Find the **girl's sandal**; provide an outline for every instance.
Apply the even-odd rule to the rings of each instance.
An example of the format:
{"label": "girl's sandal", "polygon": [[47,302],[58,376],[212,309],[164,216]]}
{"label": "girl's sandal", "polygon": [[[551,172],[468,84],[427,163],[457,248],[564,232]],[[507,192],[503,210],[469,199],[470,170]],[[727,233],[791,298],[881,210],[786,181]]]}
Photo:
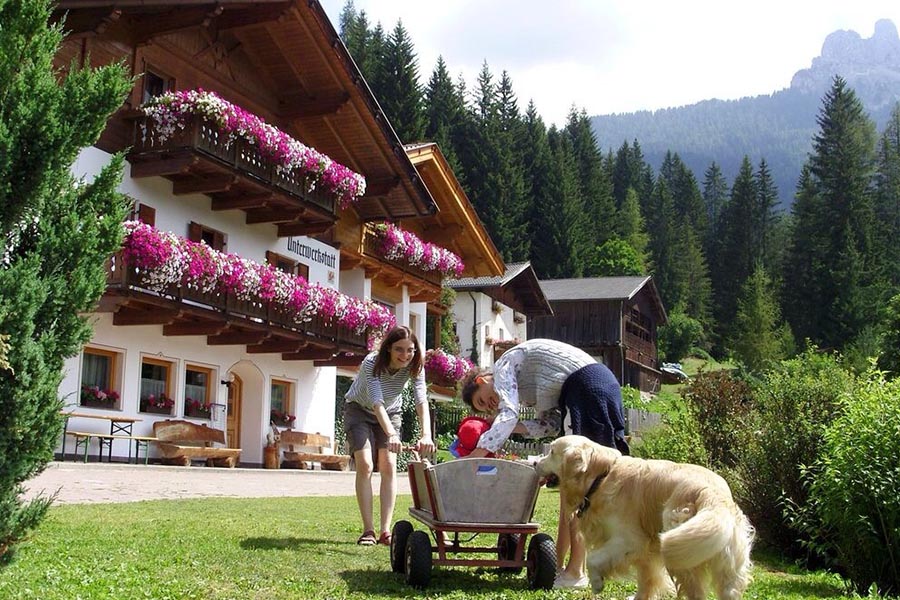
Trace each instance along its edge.
{"label": "girl's sandal", "polygon": [[382,532],[378,540],[378,545],[391,546],[391,533],[384,531],[386,532]]}
{"label": "girl's sandal", "polygon": [[367,546],[372,546],[376,544],[376,540],[374,531],[365,531],[359,538],[357,542],[358,545]]}

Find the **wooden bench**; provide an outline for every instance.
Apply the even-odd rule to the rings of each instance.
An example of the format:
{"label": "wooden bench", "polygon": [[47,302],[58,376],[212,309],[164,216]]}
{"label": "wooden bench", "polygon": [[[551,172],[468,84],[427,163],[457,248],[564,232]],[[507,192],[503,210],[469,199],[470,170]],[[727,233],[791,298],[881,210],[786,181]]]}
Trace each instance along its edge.
{"label": "wooden bench", "polygon": [[216,447],[211,444],[225,444],[225,435],[223,431],[203,425],[181,420],[165,420],[154,422],[153,429],[161,457],[162,463],[190,466],[192,459],[205,459],[207,466],[226,466],[231,468],[235,466],[242,450],[234,448]]}
{"label": "wooden bench", "polygon": [[318,434],[305,433],[288,429],[280,431],[280,443],[283,449],[283,457],[282,468],[291,468],[302,469],[306,468],[306,463],[319,463],[324,470],[334,470],[347,471],[349,467],[350,456],[335,454],[329,437]]}

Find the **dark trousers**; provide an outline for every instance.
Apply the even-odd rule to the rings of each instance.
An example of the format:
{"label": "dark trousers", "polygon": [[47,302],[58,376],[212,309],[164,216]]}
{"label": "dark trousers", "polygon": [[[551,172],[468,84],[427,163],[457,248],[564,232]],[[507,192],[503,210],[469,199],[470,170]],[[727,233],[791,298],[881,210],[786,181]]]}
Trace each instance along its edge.
{"label": "dark trousers", "polygon": [[621,392],[621,388],[613,373],[603,363],[596,363],[584,367],[573,373],[566,380],[562,388],[559,400],[564,422],[568,412],[573,433],[584,436],[602,445],[618,449],[624,454],[629,454],[629,448],[625,438],[625,423]]}

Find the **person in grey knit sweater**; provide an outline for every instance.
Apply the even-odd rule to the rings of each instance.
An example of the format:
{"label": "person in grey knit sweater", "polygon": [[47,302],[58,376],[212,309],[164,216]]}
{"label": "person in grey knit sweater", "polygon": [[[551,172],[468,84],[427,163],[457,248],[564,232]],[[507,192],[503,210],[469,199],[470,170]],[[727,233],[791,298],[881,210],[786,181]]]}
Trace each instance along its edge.
{"label": "person in grey knit sweater", "polygon": [[[612,372],[585,352],[568,344],[549,339],[532,339],[513,347],[496,361],[492,370],[474,370],[463,379],[462,400],[476,410],[494,417],[491,428],[481,435],[476,448],[467,456],[482,457],[499,450],[511,434],[515,433],[534,438],[546,438],[568,433],[585,436],[600,444],[615,448],[627,454],[624,415],[620,386]],[[557,544],[559,573],[554,587],[587,587],[588,581],[584,571],[585,548],[572,516],[563,513],[561,496]],[[519,420],[520,406],[535,407],[535,420]],[[571,554],[568,564],[563,568],[565,556],[571,546]],[[570,424],[563,427],[567,412]]]}

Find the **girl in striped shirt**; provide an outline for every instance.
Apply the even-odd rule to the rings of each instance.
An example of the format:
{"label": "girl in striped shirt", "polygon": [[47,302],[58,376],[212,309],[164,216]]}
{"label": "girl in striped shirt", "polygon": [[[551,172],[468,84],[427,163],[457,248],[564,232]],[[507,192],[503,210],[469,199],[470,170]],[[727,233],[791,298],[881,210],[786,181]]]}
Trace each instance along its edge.
{"label": "girl in striped shirt", "polygon": [[374,545],[376,541],[373,524],[373,495],[371,482],[373,470],[373,450],[377,452],[380,480],[380,536],[376,543],[390,546],[390,530],[396,495],[396,454],[402,447],[400,438],[403,390],[410,384],[413,388],[421,436],[417,444],[417,451],[427,454],[434,451],[424,375],[424,356],[416,336],[408,327],[400,326],[389,331],[381,343],[377,352],[370,353],[360,365],[358,374],[345,396],[344,427],[356,467],[356,496],[363,522],[363,533],[357,543],[361,545]]}

